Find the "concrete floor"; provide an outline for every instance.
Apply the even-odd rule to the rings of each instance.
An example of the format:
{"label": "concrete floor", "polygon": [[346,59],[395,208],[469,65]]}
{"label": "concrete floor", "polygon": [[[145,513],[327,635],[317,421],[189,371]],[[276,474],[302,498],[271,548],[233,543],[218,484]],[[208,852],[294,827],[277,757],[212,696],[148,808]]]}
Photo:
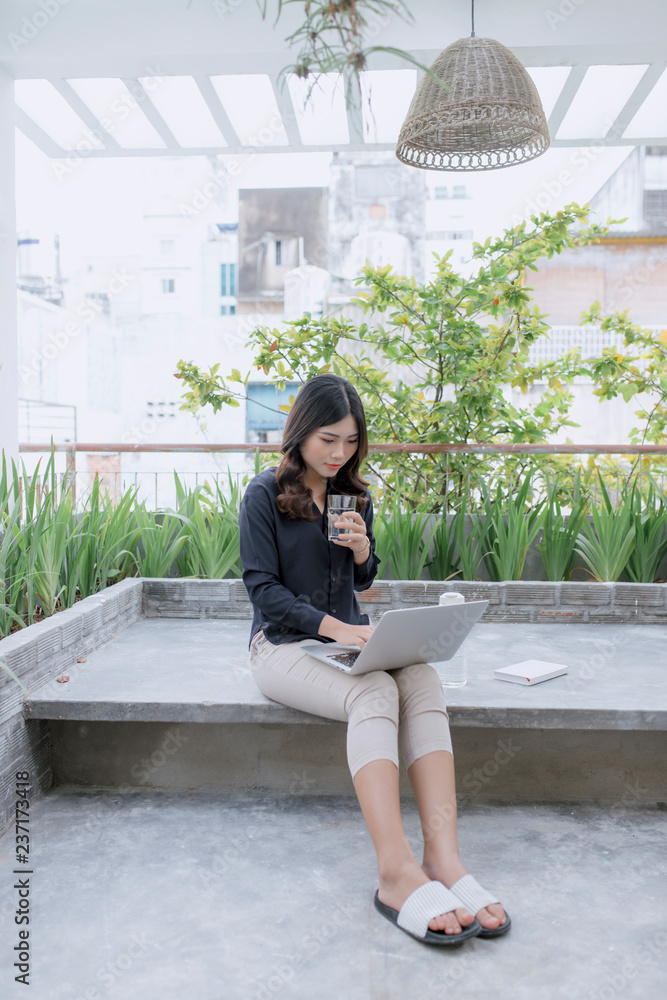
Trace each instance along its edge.
{"label": "concrete floor", "polygon": [[[658,811],[554,806],[469,806],[458,820],[463,859],[482,882],[500,893],[514,923],[507,938],[472,941],[450,950],[423,946],[381,918],[371,903],[377,883],[374,853],[355,798],[129,791],[83,792],[59,787],[37,801],[31,811],[33,886],[31,936],[33,967],[29,993],[13,981],[16,892],[13,888],[13,830],[0,839],[0,904],[2,997],[30,996],[31,1000],[100,1000],[117,996],[127,1000],[266,1000],[277,996],[296,1000],[436,1000],[449,995],[465,1000],[495,997],[516,1000],[662,1000],[667,991],[667,860],[664,813]],[[416,852],[420,852],[419,821],[412,798],[404,801],[405,828]]]}

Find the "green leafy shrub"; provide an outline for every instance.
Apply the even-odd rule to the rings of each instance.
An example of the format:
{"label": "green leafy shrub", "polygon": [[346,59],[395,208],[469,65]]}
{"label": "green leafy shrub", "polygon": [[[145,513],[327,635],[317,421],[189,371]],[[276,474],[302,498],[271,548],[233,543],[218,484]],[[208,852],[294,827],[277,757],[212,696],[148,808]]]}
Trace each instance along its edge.
{"label": "green leafy shrub", "polygon": [[600,484],[603,497],[601,506],[592,508],[592,526],[585,520],[582,525],[582,532],[575,543],[577,551],[581,554],[594,580],[610,582],[618,580],[632,553],[635,543],[636,530],[631,510],[627,504],[618,509],[614,509],[601,476]]}
{"label": "green leafy shrub", "polygon": [[[547,494],[542,525],[542,537],[539,547],[546,579],[552,581],[568,580],[574,568],[577,555],[576,542],[586,518],[587,502],[581,491],[581,473],[577,469],[569,502],[561,503],[561,491],[555,478],[547,481]],[[565,506],[571,506],[571,512],[566,516],[563,511]]]}

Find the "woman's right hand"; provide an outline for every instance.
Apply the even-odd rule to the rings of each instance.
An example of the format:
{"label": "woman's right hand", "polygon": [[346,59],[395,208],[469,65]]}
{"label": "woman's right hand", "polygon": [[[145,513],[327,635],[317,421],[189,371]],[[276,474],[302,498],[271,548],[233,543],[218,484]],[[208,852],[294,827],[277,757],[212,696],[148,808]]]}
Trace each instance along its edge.
{"label": "woman's right hand", "polygon": [[345,645],[354,645],[363,648],[375,629],[372,625],[353,625],[342,622],[331,616],[325,614],[317,633]]}

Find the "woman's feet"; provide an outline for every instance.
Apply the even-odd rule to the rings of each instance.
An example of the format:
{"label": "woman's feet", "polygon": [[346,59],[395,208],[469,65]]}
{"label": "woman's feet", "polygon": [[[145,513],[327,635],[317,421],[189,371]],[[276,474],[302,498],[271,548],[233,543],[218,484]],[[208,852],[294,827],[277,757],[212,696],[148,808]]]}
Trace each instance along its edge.
{"label": "woman's feet", "polygon": [[[408,896],[422,885],[432,879],[443,881],[435,876],[429,876],[416,861],[388,871],[380,872],[379,898],[382,903],[396,910],[400,910]],[[434,931],[443,931],[447,934],[455,935],[460,933],[462,929],[470,925],[475,918],[463,907],[435,917],[429,923],[429,928]]]}
{"label": "woman's feet", "polygon": [[[439,859],[428,859],[424,858],[421,869],[428,879],[441,881],[447,888],[451,888],[457,881],[468,873],[460,859],[443,860]],[[492,903],[480,909],[474,916],[485,930],[494,931],[507,921],[504,909],[500,903]],[[462,911],[456,910],[457,915]]]}

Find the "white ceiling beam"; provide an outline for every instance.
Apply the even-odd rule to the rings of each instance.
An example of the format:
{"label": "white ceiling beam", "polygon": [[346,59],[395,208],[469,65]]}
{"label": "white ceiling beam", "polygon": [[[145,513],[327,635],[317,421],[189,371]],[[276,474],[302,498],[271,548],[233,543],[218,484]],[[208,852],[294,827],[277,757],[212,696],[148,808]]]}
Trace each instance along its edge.
{"label": "white ceiling beam", "polygon": [[148,93],[138,78],[123,78],[123,82],[133,96],[139,94],[138,104],[140,109],[159,135],[172,155],[176,152],[182,152],[183,150],[168,126],[149,97]]}
{"label": "white ceiling beam", "polygon": [[[61,159],[71,156],[80,156],[74,151],[69,151],[62,148],[19,106],[15,104],[15,126],[48,157],[56,159]],[[87,159],[89,151],[86,151]]]}
{"label": "white ceiling beam", "polygon": [[[612,139],[622,137],[626,129],[658,81],[664,71],[667,64],[663,62],[662,64],[656,64],[649,66],[626,103],[620,111],[605,137],[605,142],[608,138]],[[640,144],[638,140],[633,140],[633,144]]]}
{"label": "white ceiling beam", "polygon": [[[556,140],[557,134],[564,119],[574,99],[588,69],[588,65],[578,65],[572,67],[553,109],[548,122],[549,135],[552,139],[552,143]],[[578,145],[580,140],[569,144]]]}
{"label": "white ceiling beam", "polygon": [[270,74],[270,79],[277,105],[289,143],[289,148],[291,152],[313,151],[311,146],[304,147],[299,130],[294,106],[285,75],[279,79],[279,74]]}
{"label": "white ceiling beam", "polygon": [[195,74],[194,80],[216,123],[227,145],[221,148],[220,152],[232,151],[242,148],[240,140],[214,87],[209,77]]}
{"label": "white ceiling beam", "polygon": [[104,128],[99,120],[71,86],[67,80],[60,79],[51,81],[52,85],[70,106],[74,112],[95,135],[99,137],[107,152],[117,154],[121,148],[117,141]]}
{"label": "white ceiling beam", "polygon": [[381,144],[373,143],[366,143],[364,140],[364,131],[363,114],[361,104],[361,95],[356,91],[350,104],[347,108],[347,115],[349,135],[349,143],[343,148],[360,149],[379,149]]}
{"label": "white ceiling beam", "polygon": [[[199,74],[193,77],[227,144],[219,147],[181,147],[168,126],[150,99],[149,94],[137,79],[123,78],[129,89],[146,96],[140,103],[142,110],[165,144],[164,148],[123,148],[101,126],[100,122],[66,80],[59,78],[52,80],[53,85],[84,124],[103,136],[104,147],[86,151],[86,158],[104,158],[112,156],[209,155],[241,155],[249,152],[249,147],[242,144],[209,77]],[[549,119],[551,145],[555,148],[592,146],[601,143],[611,146],[632,146],[667,143],[667,138],[654,135],[643,138],[624,138],[624,131],[651,91],[664,70],[666,65],[663,51],[662,59],[650,65],[604,138],[595,137],[558,140],[557,133],[589,67],[585,62],[572,67]],[[368,152],[394,150],[395,143],[365,142],[362,110],[359,104],[347,109],[349,142],[344,144],[304,145],[301,139],[294,107],[289,89],[280,87],[277,73],[269,73],[273,91],[289,142],[286,146],[263,146],[260,152],[329,152],[336,149]],[[21,109],[17,106],[16,126],[50,158],[66,158],[70,153],[62,148]]]}

